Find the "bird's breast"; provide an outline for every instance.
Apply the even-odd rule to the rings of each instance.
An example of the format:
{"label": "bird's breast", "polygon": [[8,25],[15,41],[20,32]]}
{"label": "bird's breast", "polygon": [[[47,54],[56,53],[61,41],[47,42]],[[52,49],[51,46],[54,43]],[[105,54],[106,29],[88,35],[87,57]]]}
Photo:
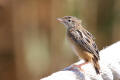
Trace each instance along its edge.
{"label": "bird's breast", "polygon": [[67,40],[69,41],[72,48],[75,53],[78,57],[83,59],[86,60],[91,61],[91,58],[94,56],[92,55],[88,52],[84,50],[81,46],[76,43],[71,37],[67,36]]}
{"label": "bird's breast", "polygon": [[81,56],[78,54],[81,54],[83,50],[82,51],[82,47],[81,49],[80,47],[71,37],[67,36],[67,40],[68,40],[73,50],[76,54],[77,56]]}

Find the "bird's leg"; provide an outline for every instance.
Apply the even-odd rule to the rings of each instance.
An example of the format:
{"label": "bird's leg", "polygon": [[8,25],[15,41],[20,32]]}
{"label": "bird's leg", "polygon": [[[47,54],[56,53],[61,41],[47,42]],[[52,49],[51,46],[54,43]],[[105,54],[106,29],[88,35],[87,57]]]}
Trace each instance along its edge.
{"label": "bird's leg", "polygon": [[84,62],[84,63],[78,65],[74,64],[73,67],[76,67],[80,69],[80,71],[84,72],[84,71],[81,67],[86,64],[88,64],[88,62]]}

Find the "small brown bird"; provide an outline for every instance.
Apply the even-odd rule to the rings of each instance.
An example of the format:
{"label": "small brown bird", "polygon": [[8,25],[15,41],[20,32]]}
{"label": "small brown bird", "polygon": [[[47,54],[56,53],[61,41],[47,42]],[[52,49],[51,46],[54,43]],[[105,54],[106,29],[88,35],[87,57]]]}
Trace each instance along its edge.
{"label": "small brown bird", "polygon": [[67,29],[67,35],[68,41],[69,39],[75,52],[79,57],[85,60],[85,63],[81,64],[80,64],[79,68],[80,67],[81,70],[81,66],[88,63],[89,62],[93,63],[95,70],[97,74],[100,74],[100,67],[98,61],[100,59],[99,56],[99,51],[95,42],[94,39],[93,35],[90,33],[84,28],[83,27],[81,23],[81,19],[80,21],[78,18],[70,16],[66,16],[62,18],[57,18],[57,20],[61,22],[63,24],[64,24]]}

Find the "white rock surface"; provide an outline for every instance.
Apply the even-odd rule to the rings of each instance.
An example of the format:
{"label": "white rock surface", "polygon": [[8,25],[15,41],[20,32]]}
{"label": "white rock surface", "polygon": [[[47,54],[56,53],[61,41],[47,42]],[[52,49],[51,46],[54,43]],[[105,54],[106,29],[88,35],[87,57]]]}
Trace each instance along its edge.
{"label": "white rock surface", "polygon": [[[92,65],[91,64],[87,64],[83,66],[82,67],[82,68],[85,72],[78,71],[80,70],[78,68],[74,68],[71,66],[70,66],[66,68],[62,71],[59,71],[54,73],[47,77],[40,79],[41,80],[120,80],[120,41],[116,43],[115,43],[100,51],[100,61],[99,61],[101,69],[101,73],[100,75],[96,75],[96,73]],[[76,63],[73,64],[79,64],[83,62],[83,60],[80,61]]]}

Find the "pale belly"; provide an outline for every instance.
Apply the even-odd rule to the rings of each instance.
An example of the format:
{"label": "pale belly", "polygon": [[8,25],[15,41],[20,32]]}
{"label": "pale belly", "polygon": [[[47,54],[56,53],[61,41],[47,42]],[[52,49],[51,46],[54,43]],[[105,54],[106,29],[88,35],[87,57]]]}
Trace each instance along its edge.
{"label": "pale belly", "polygon": [[93,57],[94,56],[90,53],[86,51],[82,48],[81,49],[80,45],[77,45],[74,41],[69,38],[67,38],[70,42],[70,44],[75,54],[81,59],[83,59],[87,61],[91,61]]}

